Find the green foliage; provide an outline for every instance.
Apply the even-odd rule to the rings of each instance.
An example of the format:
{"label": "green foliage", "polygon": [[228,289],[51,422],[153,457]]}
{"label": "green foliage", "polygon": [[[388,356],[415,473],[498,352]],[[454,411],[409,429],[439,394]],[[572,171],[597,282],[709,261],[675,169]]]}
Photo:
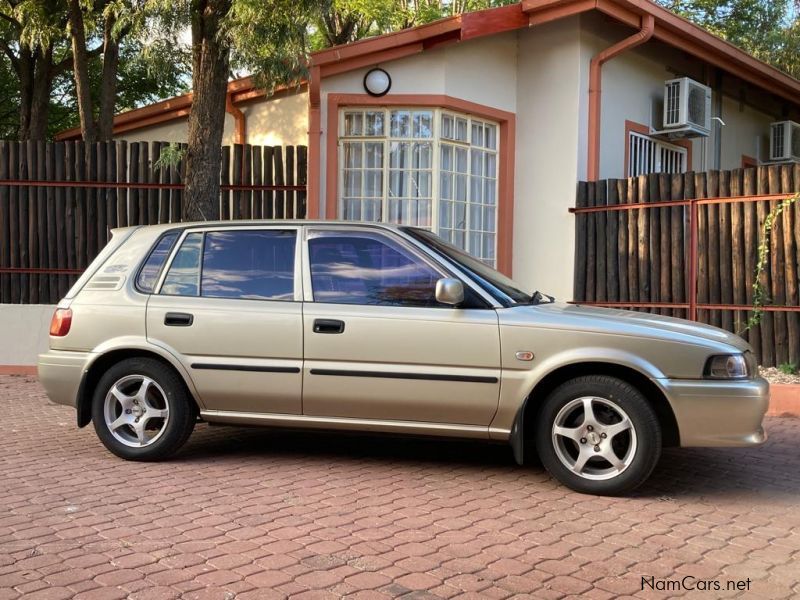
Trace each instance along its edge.
{"label": "green foliage", "polygon": [[325,0],[320,3],[311,29],[310,44],[311,50],[352,42],[362,38],[416,26],[446,17],[472,11],[512,4],[516,0]]}
{"label": "green foliage", "polygon": [[736,45],[762,60],[796,77],[800,77],[800,21],[795,0],[657,0],[660,4]]}
{"label": "green foliage", "polygon": [[798,375],[798,365],[794,363],[783,363],[778,366],[778,370],[782,373],[788,375]]}
{"label": "green foliage", "polygon": [[179,165],[185,156],[186,150],[176,143],[171,143],[167,146],[162,148],[158,159],[153,165],[155,170],[159,171],[163,168],[175,167]]}
{"label": "green foliage", "polygon": [[781,201],[767,216],[763,224],[757,254],[757,263],[755,271],[755,282],[753,286],[753,314],[748,321],[744,331],[746,331],[760,324],[764,312],[763,307],[772,302],[763,280],[768,261],[771,235],[775,223],[784,211],[800,200],[800,193]]}

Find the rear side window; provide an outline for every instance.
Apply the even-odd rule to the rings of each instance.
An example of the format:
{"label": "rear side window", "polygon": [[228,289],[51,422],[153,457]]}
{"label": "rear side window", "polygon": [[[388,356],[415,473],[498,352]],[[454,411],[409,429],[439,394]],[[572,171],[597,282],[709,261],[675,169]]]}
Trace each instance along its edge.
{"label": "rear side window", "polygon": [[197,296],[199,291],[199,282],[201,251],[203,236],[202,232],[187,235],[173,260],[161,289],[161,293],[166,295],[187,296]]}
{"label": "rear side window", "polygon": [[292,300],[294,296],[294,272],[296,235],[294,231],[257,230],[253,231],[229,231],[209,233],[205,236],[200,295],[204,297],[273,300]]}
{"label": "rear side window", "polygon": [[147,293],[152,293],[157,282],[159,276],[175,242],[179,236],[179,232],[175,231],[163,235],[149,255],[138,275],[136,282],[137,288],[141,291]]}

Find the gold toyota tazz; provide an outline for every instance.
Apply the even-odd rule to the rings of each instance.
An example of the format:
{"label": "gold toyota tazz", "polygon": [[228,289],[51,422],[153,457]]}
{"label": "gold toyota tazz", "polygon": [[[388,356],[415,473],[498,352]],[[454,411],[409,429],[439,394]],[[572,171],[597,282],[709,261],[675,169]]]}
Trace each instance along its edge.
{"label": "gold toyota tazz", "polygon": [[167,458],[183,445],[199,417],[206,422],[400,433],[482,439],[509,443],[519,464],[534,448],[551,475],[576,491],[615,495],[632,490],[650,475],[664,446],[752,446],[765,441],[762,420],[768,405],[768,384],[758,377],[753,353],[742,339],[719,329],[672,318],[555,303],[548,297],[523,291],[518,284],[427,231],[408,227],[330,222],[252,222],[165,225],[120,229],[59,305],[52,320],[49,351],[39,357],[39,375],[52,401],[76,407],[79,428],[92,422],[102,443],[117,456],[135,461]]}

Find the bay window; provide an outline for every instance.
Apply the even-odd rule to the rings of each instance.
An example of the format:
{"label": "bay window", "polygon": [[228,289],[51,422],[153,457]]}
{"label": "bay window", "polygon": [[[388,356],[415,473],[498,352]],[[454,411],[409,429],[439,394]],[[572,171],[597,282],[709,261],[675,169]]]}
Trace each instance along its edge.
{"label": "bay window", "polygon": [[344,108],[340,112],[340,147],[338,215],[341,219],[383,222],[418,226],[432,231],[492,266],[496,263],[498,154],[499,124],[443,109],[423,108],[359,108]]}

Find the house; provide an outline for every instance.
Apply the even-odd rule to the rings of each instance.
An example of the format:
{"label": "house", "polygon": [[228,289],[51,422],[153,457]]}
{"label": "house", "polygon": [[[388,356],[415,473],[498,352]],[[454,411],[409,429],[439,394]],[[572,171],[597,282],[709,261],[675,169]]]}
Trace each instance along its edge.
{"label": "house", "polygon": [[[576,182],[650,173],[736,168],[769,161],[770,123],[798,118],[800,82],[648,0],[524,0],[518,4],[447,18],[427,25],[317,52],[312,56],[309,82],[300,88],[280,90],[268,97],[247,79],[230,82],[225,141],[258,144],[308,144],[308,215],[312,217],[398,221],[430,228],[527,285],[570,300],[573,280],[574,222],[567,209],[574,204]],[[191,96],[183,96],[117,116],[114,133],[123,140],[184,141]]]}

